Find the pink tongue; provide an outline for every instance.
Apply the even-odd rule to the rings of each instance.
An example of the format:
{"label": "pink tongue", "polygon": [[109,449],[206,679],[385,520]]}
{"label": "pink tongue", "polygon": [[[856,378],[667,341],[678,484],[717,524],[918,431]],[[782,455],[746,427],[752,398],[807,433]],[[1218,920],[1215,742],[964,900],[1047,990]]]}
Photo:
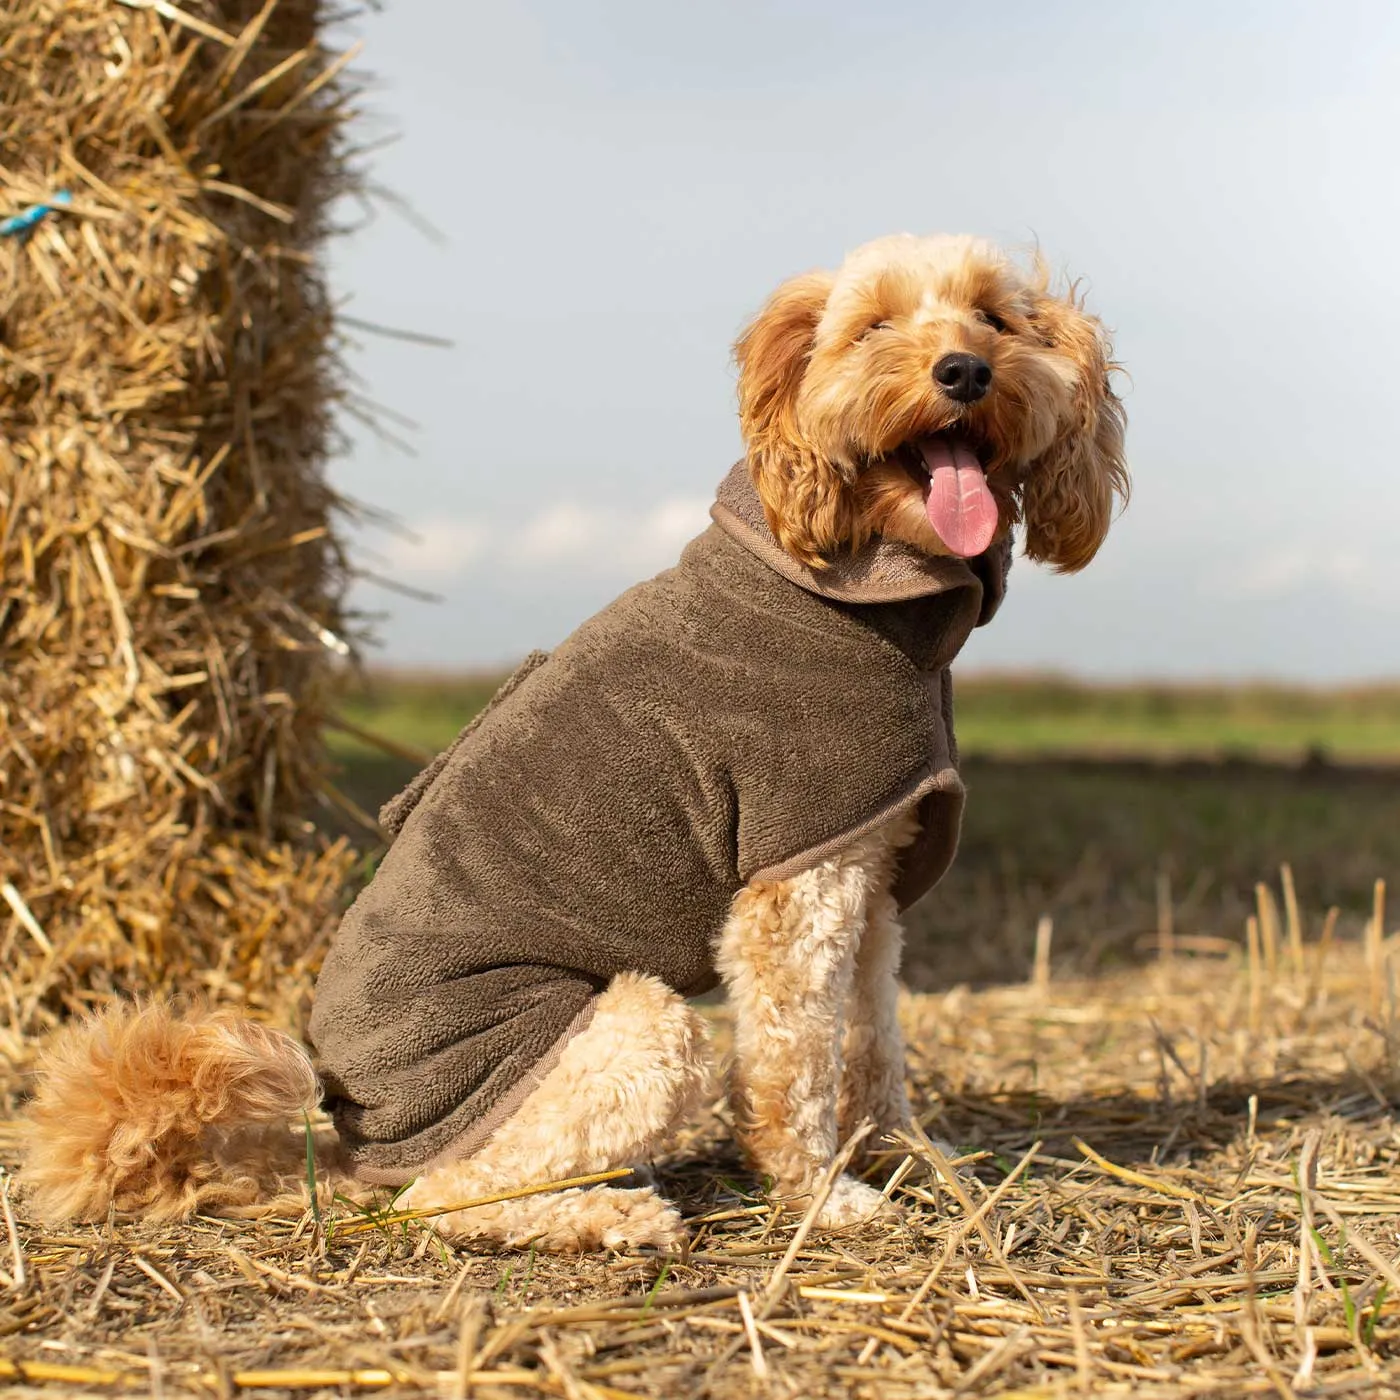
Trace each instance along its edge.
{"label": "pink tongue", "polygon": [[926,503],[927,519],[952,554],[971,558],[985,551],[992,542],[998,523],[997,507],[980,464],[968,446],[940,437],[921,439],[919,449],[930,478],[930,488]]}

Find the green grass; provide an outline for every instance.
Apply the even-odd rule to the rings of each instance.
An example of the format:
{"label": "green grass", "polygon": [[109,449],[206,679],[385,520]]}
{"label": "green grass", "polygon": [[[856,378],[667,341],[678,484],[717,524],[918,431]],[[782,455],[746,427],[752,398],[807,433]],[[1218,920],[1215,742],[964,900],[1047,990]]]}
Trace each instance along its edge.
{"label": "green grass", "polygon": [[[958,683],[958,729],[969,799],[959,859],[940,887],[908,915],[907,979],[920,990],[1022,977],[1028,971],[1037,919],[1052,915],[1056,971],[1091,972],[1141,956],[1155,927],[1159,876],[1169,878],[1178,934],[1239,939],[1258,881],[1276,881],[1280,862],[1289,861],[1314,928],[1328,905],[1341,907],[1343,936],[1361,926],[1377,876],[1400,890],[1400,686],[1334,691],[1262,687],[1091,686],[1062,680],[983,677]],[[352,722],[425,754],[441,750],[488,698],[499,679],[379,675],[345,697],[344,713]],[[372,812],[421,766],[412,754],[387,755],[343,733],[332,736],[344,791]]]}
{"label": "green grass", "polygon": [[975,754],[1104,754],[1164,757],[1210,757],[1233,756],[1294,760],[1316,752],[1351,761],[1400,761],[1400,685],[1328,690],[1262,685],[1095,685],[1058,678],[982,677],[962,681],[957,685],[959,742],[965,752]]}
{"label": "green grass", "polygon": [[[1400,762],[1400,685],[1328,690],[1262,685],[1094,685],[1065,679],[1032,677],[975,677],[958,681],[958,738],[967,755],[1088,755],[1180,757],[1250,757],[1292,762],[1315,752],[1346,761]],[[401,675],[381,671],[347,694],[342,711],[352,722],[429,753],[441,750],[489,697],[501,677],[488,675],[453,677]],[[332,740],[338,754],[365,752],[364,745],[344,734]]]}
{"label": "green grass", "polygon": [[[346,690],[339,712],[355,726],[378,733],[393,742],[434,754],[448,745],[462,727],[484,705],[504,678],[498,674],[435,676],[375,671]],[[333,754],[347,757],[377,751],[352,735],[333,731],[327,736]]]}

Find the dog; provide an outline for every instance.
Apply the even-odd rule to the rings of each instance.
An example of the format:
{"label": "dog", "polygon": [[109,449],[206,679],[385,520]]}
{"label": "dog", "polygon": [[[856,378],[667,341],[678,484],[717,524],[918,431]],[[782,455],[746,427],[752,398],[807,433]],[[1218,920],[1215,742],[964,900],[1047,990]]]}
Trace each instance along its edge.
{"label": "dog", "polygon": [[[962,812],[947,667],[973,626],[988,621],[1001,598],[1013,529],[1021,527],[1027,556],[1064,572],[1089,564],[1129,488],[1109,337],[1073,291],[1055,291],[1039,257],[1025,265],[977,238],[897,235],[860,247],[835,271],[812,272],[783,283],[736,342],[744,458],[722,485],[710,525],[671,570],[623,595],[549,656],[534,655],[454,744],[383,814],[394,844],[341,926],[319,980],[310,1031],[317,1058],[289,1037],[229,1013],[177,1015],[164,1004],[113,1008],[62,1031],[45,1053],[27,1119],[24,1182],[35,1214],[49,1220],[106,1218],[110,1210],[159,1219],[248,1206],[298,1170],[288,1123],[324,1101],[336,1125],[321,1173],[403,1187],[402,1206],[429,1210],[652,1161],[711,1091],[706,1023],[687,998],[722,983],[735,1017],[730,1093],[736,1135],[754,1168],[791,1204],[806,1203],[856,1124],[886,1135],[911,1124],[896,1002],[901,912],[947,869]],[[448,1239],[560,1251],[678,1246],[685,1224],[652,1185],[607,1183],[450,1210],[434,1222]],[[882,1193],[847,1171],[826,1195],[816,1225],[836,1228],[895,1209]]]}

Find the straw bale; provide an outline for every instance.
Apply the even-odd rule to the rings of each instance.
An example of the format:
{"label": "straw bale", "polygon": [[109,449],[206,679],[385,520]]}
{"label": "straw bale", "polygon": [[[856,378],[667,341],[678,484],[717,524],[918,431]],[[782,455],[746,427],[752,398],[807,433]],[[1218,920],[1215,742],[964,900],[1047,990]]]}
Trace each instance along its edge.
{"label": "straw bale", "polygon": [[311,958],[337,906],[351,854],[318,838],[307,811],[326,783],[320,720],[342,638],[347,569],[335,532],[339,503],[324,475],[341,375],[328,291],[318,257],[330,202],[350,180],[340,132],[355,89],[317,36],[328,17],[318,0],[10,0],[0,21],[0,216],[55,202],[53,212],[0,242],[0,894],[0,989],[11,1025],[23,1033],[110,992],[176,985],[265,1006],[277,1000],[289,951]]}

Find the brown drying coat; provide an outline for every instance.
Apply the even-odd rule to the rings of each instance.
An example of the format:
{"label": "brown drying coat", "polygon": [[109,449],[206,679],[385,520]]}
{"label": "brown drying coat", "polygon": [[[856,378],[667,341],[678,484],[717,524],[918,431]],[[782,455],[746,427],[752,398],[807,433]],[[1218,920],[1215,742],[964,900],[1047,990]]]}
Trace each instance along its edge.
{"label": "brown drying coat", "polygon": [[1006,550],[968,565],[881,541],[817,574],[797,563],[775,543],[742,468],[723,483],[709,529],[686,547],[678,566],[632,589],[583,625],[549,657],[532,656],[481,717],[382,814],[395,839],[374,878],[345,917],[321,973],[310,1027],[337,1126],[363,1177],[402,1182],[435,1161],[472,1152],[550,1068],[612,977],[627,969],[650,973],[687,996],[714,987],[713,945],[734,894],[750,880],[792,876],[908,806],[919,807],[922,832],[903,860],[896,893],[903,908],[931,887],[953,858],[962,807],[946,669],[975,623],[990,616],[1003,590]]}

